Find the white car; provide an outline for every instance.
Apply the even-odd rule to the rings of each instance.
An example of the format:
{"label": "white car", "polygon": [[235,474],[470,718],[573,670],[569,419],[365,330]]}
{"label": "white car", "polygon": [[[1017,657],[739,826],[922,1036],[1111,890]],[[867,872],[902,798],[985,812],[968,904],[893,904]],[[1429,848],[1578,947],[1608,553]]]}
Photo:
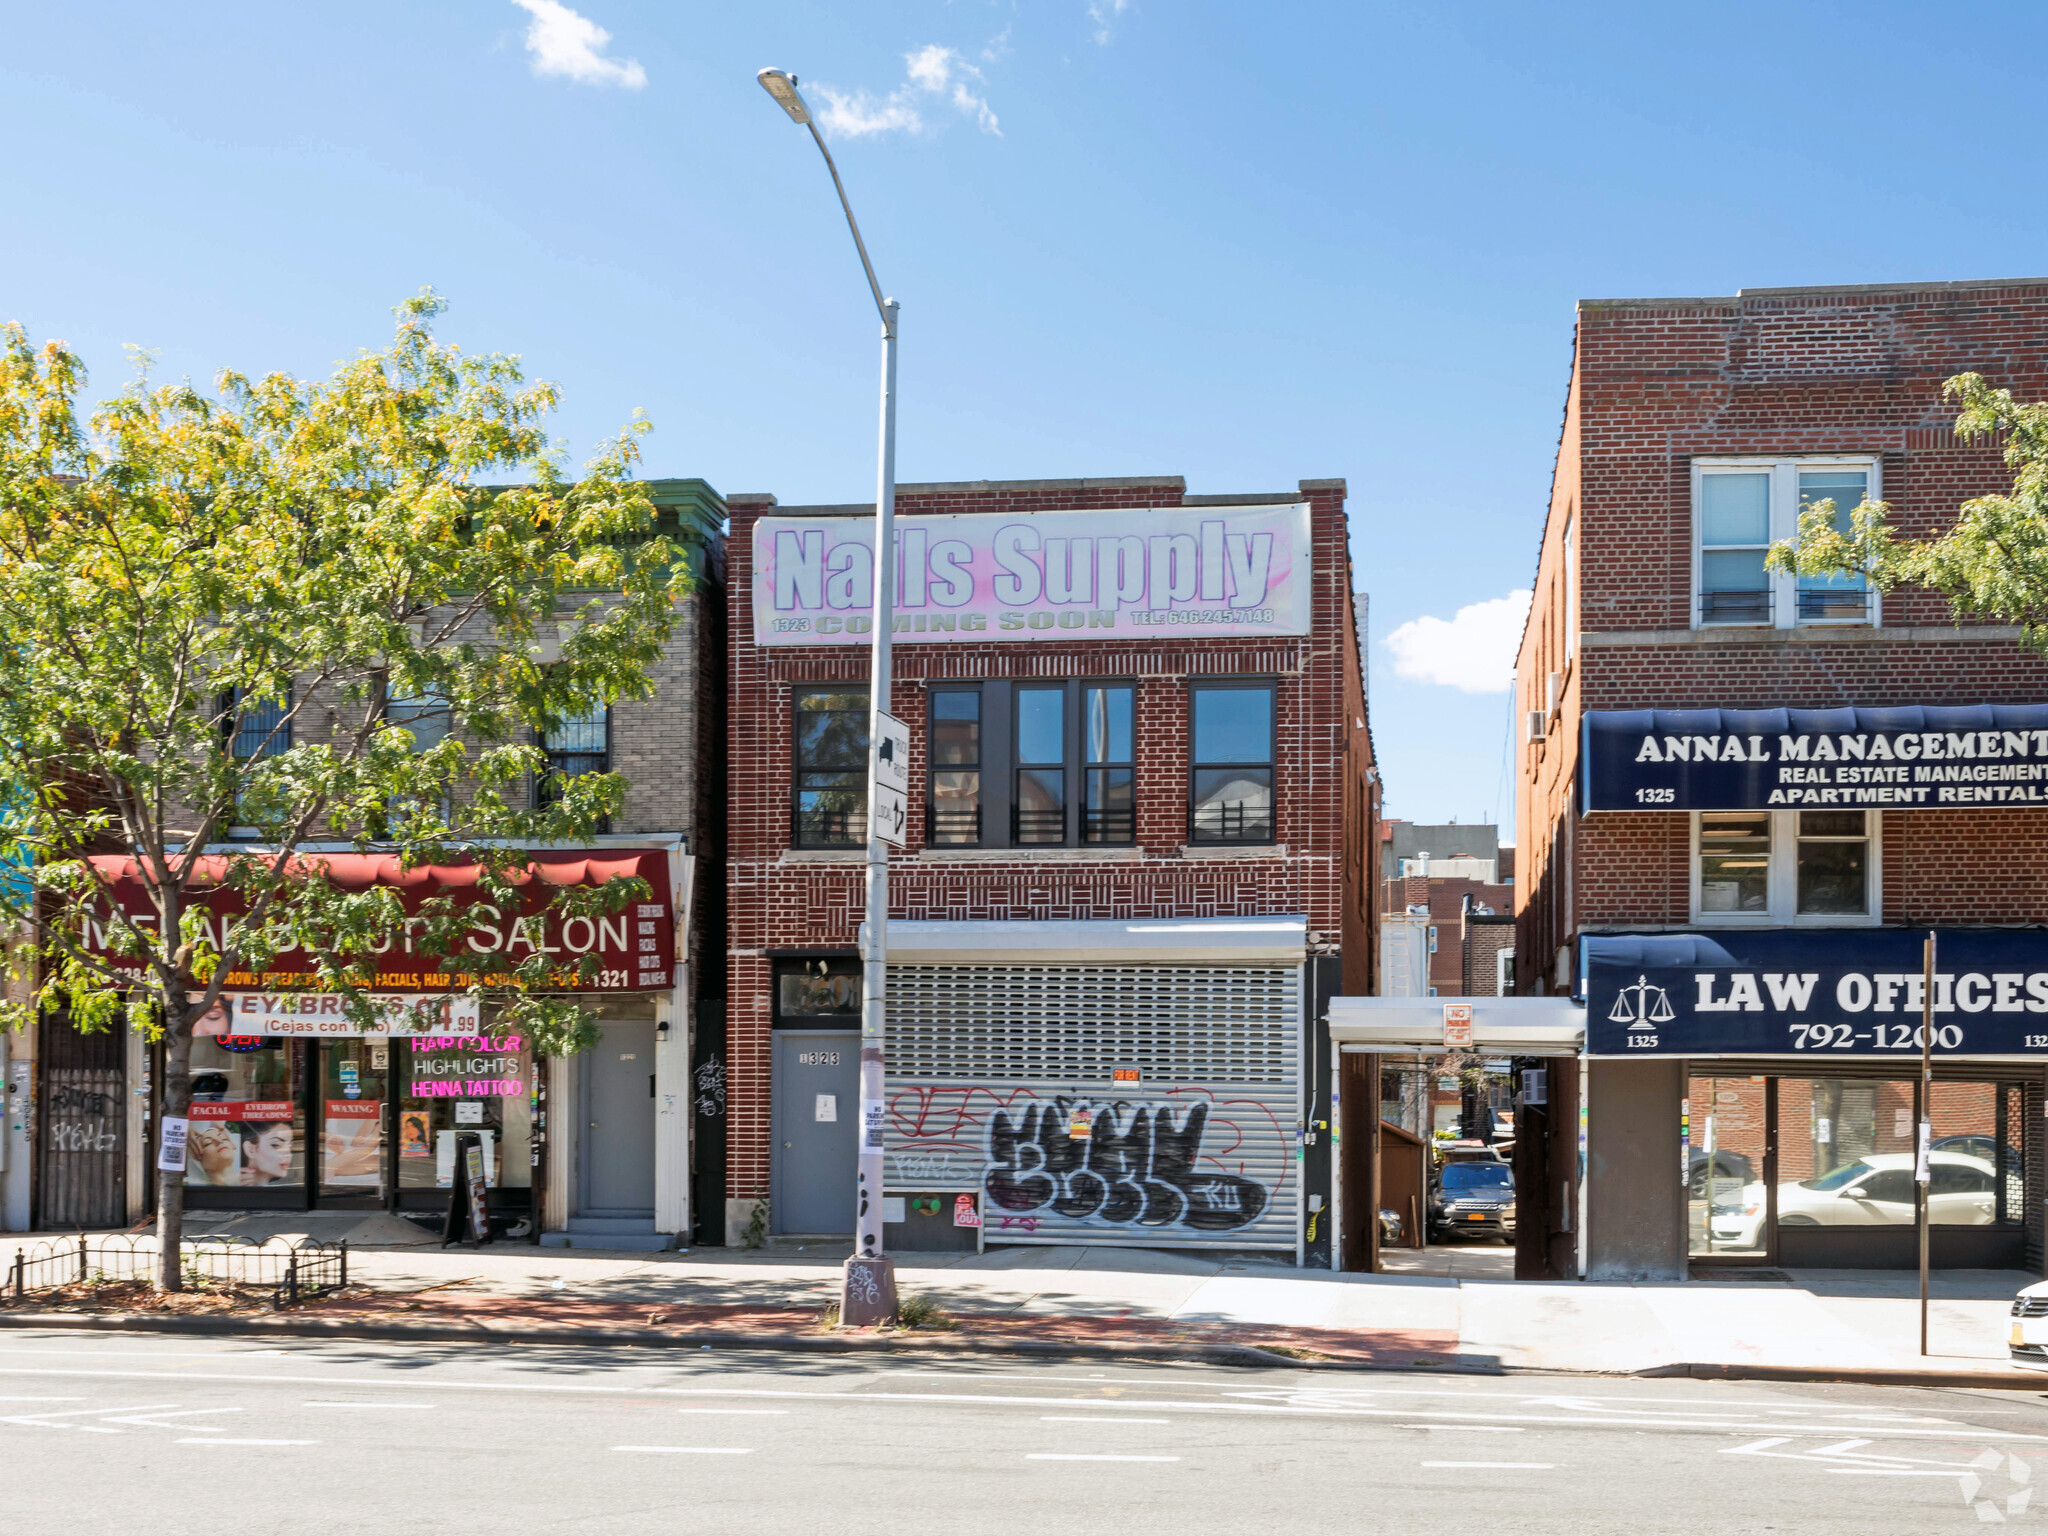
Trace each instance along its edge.
{"label": "white car", "polygon": [[[1868,1154],[1808,1180],[1782,1182],[1777,1189],[1779,1226],[1910,1225],[1915,1221],[1914,1155],[1910,1153]],[[1930,1153],[1930,1223],[1937,1225],[1988,1225],[1994,1222],[1997,1174],[1992,1162],[1969,1154],[1936,1149]],[[1760,1245],[1764,1215],[1763,1184],[1745,1184],[1739,1199],[1716,1198],[1711,1216],[1716,1247],[1728,1250],[1754,1249]]]}
{"label": "white car", "polygon": [[2012,1306],[2009,1328],[2009,1352],[2013,1365],[2048,1371],[2048,1280],[2028,1286],[2019,1291]]}

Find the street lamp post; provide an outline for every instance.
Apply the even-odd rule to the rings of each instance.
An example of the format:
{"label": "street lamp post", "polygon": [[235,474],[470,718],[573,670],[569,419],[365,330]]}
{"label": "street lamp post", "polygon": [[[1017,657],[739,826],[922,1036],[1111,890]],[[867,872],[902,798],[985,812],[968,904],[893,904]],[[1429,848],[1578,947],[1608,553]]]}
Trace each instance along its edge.
{"label": "street lamp post", "polygon": [[884,1253],[883,1220],[888,863],[877,802],[884,719],[889,713],[894,583],[893,524],[895,492],[896,371],[899,304],[883,295],[833,159],[797,86],[797,77],[773,68],[760,70],[756,78],[793,120],[809,130],[831,174],[882,324],[882,354],[879,461],[874,545],[873,606],[869,725],[866,902],[863,942],[864,959],[855,1253],[844,1264],[840,1314],[842,1326],[862,1326],[894,1319],[897,1302],[893,1263]]}

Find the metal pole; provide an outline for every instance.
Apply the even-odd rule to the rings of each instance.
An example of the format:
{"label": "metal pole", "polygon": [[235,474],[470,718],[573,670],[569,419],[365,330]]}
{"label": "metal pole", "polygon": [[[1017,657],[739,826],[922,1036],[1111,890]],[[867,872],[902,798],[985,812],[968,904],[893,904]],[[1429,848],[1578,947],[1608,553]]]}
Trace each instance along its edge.
{"label": "metal pole", "polygon": [[861,1059],[861,1102],[856,1239],[856,1258],[882,1260],[884,1256],[882,1202],[884,1151],[888,855],[874,801],[882,739],[881,720],[890,708],[891,635],[893,616],[896,382],[898,304],[890,299],[884,305],[881,414],[877,503],[868,770],[869,801]]}
{"label": "metal pole", "polygon": [[1920,1108],[1915,1161],[1918,1230],[1920,1325],[1920,1355],[1929,1355],[1929,1293],[1930,1243],[1929,1198],[1931,1174],[1931,1056],[1934,1028],[1934,997],[1936,954],[1936,936],[1931,930],[1923,945],[1923,1009]]}
{"label": "metal pole", "polygon": [[878,479],[873,557],[873,606],[869,720],[866,914],[862,935],[864,965],[855,1251],[842,1268],[841,1325],[858,1326],[894,1319],[897,1301],[892,1263],[884,1254],[883,1223],[888,865],[876,804],[883,717],[889,712],[895,565],[893,547],[897,346],[900,305],[883,294],[833,158],[793,77],[769,68],[756,77],[791,117],[808,129],[827,166],[882,323],[882,377]]}

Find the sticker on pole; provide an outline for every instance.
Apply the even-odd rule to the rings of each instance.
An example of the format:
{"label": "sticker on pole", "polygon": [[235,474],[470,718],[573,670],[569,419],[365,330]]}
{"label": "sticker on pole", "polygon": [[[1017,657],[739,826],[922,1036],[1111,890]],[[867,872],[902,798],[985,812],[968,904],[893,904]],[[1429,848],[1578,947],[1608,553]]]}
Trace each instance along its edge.
{"label": "sticker on pole", "polygon": [[1446,1003],[1443,1007],[1444,1031],[1444,1044],[1446,1049],[1471,1049],[1473,1041],[1473,1005],[1466,1003]]}
{"label": "sticker on pole", "polygon": [[970,1193],[959,1193],[955,1198],[953,1212],[953,1225],[957,1228],[979,1228],[982,1224],[974,1195]]}
{"label": "sticker on pole", "polygon": [[880,1152],[885,1150],[885,1128],[886,1106],[882,1100],[864,1100],[861,1105],[861,1120],[863,1135],[862,1150]]}
{"label": "sticker on pole", "polygon": [[879,740],[875,760],[876,782],[905,795],[909,792],[910,729],[906,723],[884,712],[878,716]]}

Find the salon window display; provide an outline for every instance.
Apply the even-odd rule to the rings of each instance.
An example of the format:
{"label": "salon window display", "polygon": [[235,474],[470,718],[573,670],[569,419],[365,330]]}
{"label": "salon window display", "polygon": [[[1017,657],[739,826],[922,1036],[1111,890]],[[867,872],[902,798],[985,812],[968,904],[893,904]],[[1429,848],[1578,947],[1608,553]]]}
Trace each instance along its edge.
{"label": "salon window display", "polygon": [[393,1041],[393,1053],[402,1075],[396,1125],[398,1183],[401,1190],[447,1190],[455,1178],[454,1140],[459,1132],[478,1133],[484,1150],[487,1185],[494,1188],[531,1188],[533,1060],[528,1040],[516,1032],[473,1035],[416,1037]]}
{"label": "salon window display", "polygon": [[303,1050],[293,1042],[268,1037],[196,1036],[192,1048],[193,1093],[188,1144],[187,1184],[224,1187],[277,1187],[303,1185],[305,1178],[305,1136],[301,1075]]}

